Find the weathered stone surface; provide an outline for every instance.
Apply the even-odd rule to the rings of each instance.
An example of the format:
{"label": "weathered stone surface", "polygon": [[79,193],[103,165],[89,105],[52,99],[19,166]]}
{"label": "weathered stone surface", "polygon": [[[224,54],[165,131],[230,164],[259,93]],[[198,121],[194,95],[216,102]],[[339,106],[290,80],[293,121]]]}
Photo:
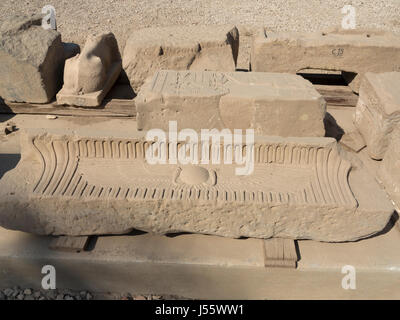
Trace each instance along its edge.
{"label": "weathered stone surface", "polygon": [[251,56],[251,67],[253,71],[297,73],[303,69],[318,69],[344,71],[344,77],[354,91],[358,92],[362,76],[367,72],[383,72],[400,71],[400,37],[383,31],[353,30],[334,30],[324,33],[273,33],[263,29],[253,40]]}
{"label": "weathered stone surface", "polygon": [[362,150],[366,145],[363,138],[357,130],[353,131],[344,133],[340,140],[340,143],[351,150],[355,151],[353,152],[358,152]]}
{"label": "weathered stone surface", "polygon": [[[191,232],[233,237],[312,239],[323,241],[342,241],[355,240],[372,235],[385,227],[391,217],[393,208],[382,189],[359,166],[351,170],[351,163],[340,155],[336,141],[331,138],[298,138],[258,137],[253,149],[247,145],[244,152],[254,152],[254,173],[246,176],[238,176],[234,174],[237,164],[215,164],[186,166],[178,164],[161,164],[151,165],[144,160],[144,152],[150,147],[150,142],[143,142],[143,136],[131,134],[127,137],[109,138],[66,136],[59,133],[45,134],[40,131],[33,131],[22,140],[22,157],[16,168],[6,172],[0,181],[0,223],[3,227],[41,234],[68,235],[85,235],[129,232],[133,228],[157,233],[178,232]],[[183,175],[189,168],[193,171]]]}
{"label": "weathered stone surface", "polygon": [[88,36],[82,53],[77,55],[65,61],[64,76],[64,84],[62,89],[57,95],[57,104],[66,104],[80,106],[99,106],[105,96],[111,88],[117,79],[122,69],[122,62],[115,36],[111,33]]}
{"label": "weathered stone surface", "polygon": [[397,208],[400,209],[400,127],[399,125],[393,133],[388,148],[382,161],[381,166],[379,172],[379,177],[383,183],[386,190],[390,196],[392,200],[396,203]]}
{"label": "weathered stone surface", "polygon": [[123,56],[123,66],[133,88],[137,91],[148,77],[153,75],[156,71],[164,69],[181,70],[202,70],[225,71],[235,71],[239,47],[239,33],[236,27],[232,26],[177,26],[157,28],[148,28],[139,30],[132,33],[126,43]]}
{"label": "weathered stone surface", "polygon": [[356,108],[354,119],[354,123],[366,142],[369,155],[374,159],[382,159],[391,139],[391,134],[394,128],[400,125],[400,72],[391,72],[378,74],[372,73],[366,73],[360,89],[360,96]]}
{"label": "weathered stone surface", "polygon": [[216,128],[241,129],[253,128],[257,134],[284,136],[324,136],[325,132],[323,121],[326,109],[326,103],[322,96],[314,89],[311,83],[299,76],[288,74],[245,72],[181,71],[170,71],[164,70],[158,72],[146,82],[136,99],[138,130],[147,130],[155,128],[168,129],[168,121],[176,120],[179,128],[190,128],[195,130]]}
{"label": "weathered stone surface", "polygon": [[62,76],[64,61],[64,52],[60,33],[54,30],[46,30],[41,27],[42,16],[34,16],[30,17],[22,16],[17,16],[3,22],[0,32],[0,96],[4,99],[9,101],[39,103],[45,103],[50,101],[61,87],[62,83]]}

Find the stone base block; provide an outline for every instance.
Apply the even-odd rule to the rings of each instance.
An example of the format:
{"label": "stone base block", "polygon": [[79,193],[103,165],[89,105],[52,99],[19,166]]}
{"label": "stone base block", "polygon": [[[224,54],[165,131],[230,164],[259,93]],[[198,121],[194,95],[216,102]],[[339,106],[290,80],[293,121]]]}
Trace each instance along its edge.
{"label": "stone base block", "polygon": [[138,130],[147,130],[158,128],[168,131],[169,121],[176,121],[180,129],[189,128],[198,131],[202,129],[254,129],[256,134],[283,136],[325,136],[324,120],[326,109],[326,103],[322,96],[316,91],[310,82],[297,75],[272,73],[240,72],[229,73],[206,71],[199,72],[193,71],[164,71],[158,72],[146,82],[136,99]]}

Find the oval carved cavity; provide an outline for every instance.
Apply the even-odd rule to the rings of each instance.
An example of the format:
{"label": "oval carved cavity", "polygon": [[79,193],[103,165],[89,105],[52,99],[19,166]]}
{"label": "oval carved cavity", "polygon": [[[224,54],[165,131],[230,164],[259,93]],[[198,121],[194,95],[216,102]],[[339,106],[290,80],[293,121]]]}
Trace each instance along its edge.
{"label": "oval carved cavity", "polygon": [[190,185],[194,185],[203,183],[207,181],[209,177],[209,173],[208,170],[202,167],[196,166],[186,166],[188,167],[183,167],[180,176],[181,181],[185,183]]}

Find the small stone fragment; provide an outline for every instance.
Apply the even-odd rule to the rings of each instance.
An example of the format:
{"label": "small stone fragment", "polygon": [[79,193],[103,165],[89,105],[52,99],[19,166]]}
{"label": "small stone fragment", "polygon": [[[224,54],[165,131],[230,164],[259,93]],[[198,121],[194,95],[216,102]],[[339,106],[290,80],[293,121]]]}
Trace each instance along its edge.
{"label": "small stone fragment", "polygon": [[4,133],[7,135],[11,133],[16,131],[17,129],[16,125],[12,123],[7,123],[5,128],[4,129]]}
{"label": "small stone fragment", "polygon": [[9,297],[13,294],[14,290],[10,288],[5,288],[7,289],[3,289],[5,290],[3,291],[6,296]]}
{"label": "small stone fragment", "polygon": [[46,294],[47,297],[52,300],[55,300],[57,296],[57,294],[56,290],[48,290]]}
{"label": "small stone fragment", "polygon": [[24,295],[31,295],[32,294],[32,290],[28,288],[29,289],[25,289],[24,291]]}
{"label": "small stone fragment", "polygon": [[255,134],[289,137],[323,137],[325,133],[324,120],[326,109],[326,103],[322,96],[318,93],[310,82],[297,75],[272,73],[238,72],[190,71],[177,71],[163,70],[157,72],[153,77],[148,79],[136,98],[137,116],[137,125],[139,130],[150,130],[156,128],[168,131],[169,127],[169,121],[177,121],[178,130],[189,128],[200,132],[203,129],[254,129]]}

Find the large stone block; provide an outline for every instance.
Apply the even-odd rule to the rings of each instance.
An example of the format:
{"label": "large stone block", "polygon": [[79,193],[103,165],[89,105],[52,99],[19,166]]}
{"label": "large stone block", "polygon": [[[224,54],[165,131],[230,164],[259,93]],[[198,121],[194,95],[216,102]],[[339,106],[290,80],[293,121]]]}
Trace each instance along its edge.
{"label": "large stone block", "polygon": [[122,64],[117,42],[113,33],[109,33],[97,35],[89,35],[87,39],[82,53],[74,56],[66,61],[64,72],[64,84],[62,89],[57,95],[57,103],[70,105],[95,107],[100,105],[103,99],[118,78],[122,68]]}
{"label": "large stone block", "polygon": [[61,87],[64,62],[64,51],[60,33],[54,30],[45,30],[41,25],[42,16],[36,16],[31,17],[21,16],[17,16],[3,22],[0,32],[0,96],[4,99],[9,101],[39,103],[45,103],[50,101]]}
{"label": "large stone block", "polygon": [[299,76],[289,74],[263,73],[195,71],[170,71],[164,70],[158,72],[146,82],[136,99],[138,128],[145,130],[156,128],[168,130],[168,121],[176,120],[180,128],[190,128],[195,130],[216,128],[241,129],[253,128],[257,134],[284,136],[324,136],[325,132],[323,121],[326,109],[326,103],[322,96],[315,90],[311,83]]}
{"label": "large stone block", "polygon": [[235,71],[239,47],[239,33],[236,27],[232,26],[213,26],[179,26],[156,28],[148,28],[135,31],[131,34],[125,45],[123,57],[123,67],[130,81],[132,87],[137,91],[148,77],[153,75],[157,71],[162,69],[181,70],[203,70],[226,71]]}
{"label": "large stone block", "polygon": [[[170,161],[165,164],[150,164],[145,156],[148,149],[155,147],[135,131],[124,137],[96,137],[97,133],[82,129],[66,134],[63,129],[46,133],[32,130],[22,141],[22,159],[15,168],[5,173],[0,180],[0,226],[39,234],[68,235],[113,234],[129,232],[132,228],[157,233],[186,232],[209,234],[236,238],[240,237],[310,239],[325,241],[348,241],[370,236],[382,230],[388,223],[394,208],[373,178],[360,165],[352,166],[351,154],[342,155],[335,140],[331,138],[301,138],[257,137],[254,145],[242,146],[242,155],[254,160],[254,170],[252,174],[239,176],[235,175],[235,169],[242,166],[235,161],[231,164],[212,162],[208,164],[190,165],[175,164]],[[220,149],[226,156],[232,148],[231,144],[221,145]],[[184,147],[182,143],[177,146],[177,150],[168,154],[168,161]],[[168,140],[168,145],[176,143]]]}
{"label": "large stone block", "polygon": [[252,71],[297,73],[304,69],[318,69],[344,71],[344,75],[353,91],[358,92],[362,76],[367,72],[383,72],[400,71],[400,37],[386,32],[362,30],[334,30],[324,33],[275,33],[262,30],[253,40],[251,56],[251,67]]}
{"label": "large stone block", "polygon": [[363,136],[366,143],[369,155],[373,158],[378,160],[383,158],[391,138],[391,134],[394,129],[400,125],[400,72],[391,72],[378,74],[374,73],[366,73],[360,88],[360,94],[355,113],[354,120],[355,125]]}
{"label": "large stone block", "polygon": [[398,126],[392,135],[388,148],[382,161],[381,166],[379,172],[379,178],[383,183],[386,190],[392,199],[396,204],[398,211],[400,208],[400,126]]}

